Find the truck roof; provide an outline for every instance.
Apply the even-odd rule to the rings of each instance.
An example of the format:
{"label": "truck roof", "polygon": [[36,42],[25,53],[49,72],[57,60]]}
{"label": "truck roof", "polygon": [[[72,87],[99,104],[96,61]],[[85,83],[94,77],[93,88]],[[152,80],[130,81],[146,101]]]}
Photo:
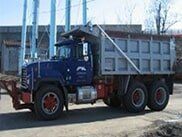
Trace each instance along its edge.
{"label": "truck roof", "polygon": [[65,45],[69,45],[75,43],[75,41],[71,39],[67,39],[63,40],[55,44],[56,47],[59,47]]}
{"label": "truck roof", "polygon": [[69,38],[67,37],[71,36],[79,38],[80,36],[80,38],[84,36],[93,36],[98,37],[99,35],[99,30],[95,27],[93,27],[93,31],[92,29],[91,31],[92,28],[91,28],[87,26],[79,26],[81,27],[77,27],[73,29],[72,30],[62,34],[62,37]]}

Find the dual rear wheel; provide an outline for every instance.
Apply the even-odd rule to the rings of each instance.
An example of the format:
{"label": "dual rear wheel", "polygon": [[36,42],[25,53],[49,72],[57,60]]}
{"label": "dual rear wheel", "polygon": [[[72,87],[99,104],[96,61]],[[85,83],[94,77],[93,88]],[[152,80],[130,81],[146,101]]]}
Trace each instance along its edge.
{"label": "dual rear wheel", "polygon": [[[168,103],[169,97],[169,90],[167,86],[164,82],[160,81],[156,81],[152,83],[150,88],[147,90],[146,86],[143,83],[136,81],[132,83],[131,83],[126,94],[123,97],[122,102],[126,109],[130,112],[140,112],[144,110],[147,105],[151,110],[158,111],[160,111],[164,109]],[[119,103],[118,99],[111,98],[110,104],[104,103],[112,107],[119,106],[121,106],[121,100]],[[113,105],[116,104],[117,102],[117,105]]]}
{"label": "dual rear wheel", "polygon": [[156,111],[160,111],[164,109],[167,105],[169,100],[169,90],[168,86],[163,82],[161,81],[158,81],[154,82],[151,86],[149,94],[148,103],[148,107],[152,110]]}
{"label": "dual rear wheel", "polygon": [[134,82],[136,83],[131,84],[131,86],[129,86],[129,88],[126,94],[123,98],[123,104],[128,111],[131,112],[140,112],[144,110],[147,104],[148,97],[148,93],[146,88],[145,85],[139,82]]}

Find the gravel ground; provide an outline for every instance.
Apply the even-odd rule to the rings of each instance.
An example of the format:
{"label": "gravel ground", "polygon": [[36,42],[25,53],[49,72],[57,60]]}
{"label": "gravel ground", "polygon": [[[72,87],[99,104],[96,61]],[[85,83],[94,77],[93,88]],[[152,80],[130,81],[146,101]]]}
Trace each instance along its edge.
{"label": "gravel ground", "polygon": [[[134,137],[139,136],[145,136],[149,137],[151,135],[157,136],[160,131],[164,132],[167,131],[165,127],[166,123],[174,123],[170,128],[173,134],[173,129],[177,132],[176,128],[181,129],[182,124],[178,122],[182,120],[182,84],[175,84],[174,93],[171,97],[169,103],[167,107],[164,111],[158,112],[152,112],[147,107],[144,112],[137,114],[132,114],[127,112],[123,109],[112,109],[105,106],[101,101],[93,105],[88,104],[80,105],[70,105],[70,112],[65,112],[58,120],[50,121],[39,121],[35,118],[34,114],[27,110],[15,111],[12,106],[10,97],[7,95],[1,95],[0,106],[0,136],[12,137],[16,136],[21,137],[26,137],[32,136],[36,137],[49,136],[56,137],[54,136],[65,137],[117,137],[130,136]],[[174,127],[175,124],[178,127]],[[181,131],[180,134],[182,136]]]}
{"label": "gravel ground", "polygon": [[159,124],[159,121],[156,121],[151,127],[150,125],[149,131],[144,133],[145,134],[141,137],[182,137],[182,121],[168,121],[170,122],[161,121]]}

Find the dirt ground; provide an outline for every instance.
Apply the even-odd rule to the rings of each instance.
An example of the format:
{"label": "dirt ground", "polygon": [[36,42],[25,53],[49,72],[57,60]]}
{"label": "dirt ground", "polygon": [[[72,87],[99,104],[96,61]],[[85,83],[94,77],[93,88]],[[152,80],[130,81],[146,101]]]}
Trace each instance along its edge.
{"label": "dirt ground", "polygon": [[182,135],[182,122],[180,121],[172,121],[168,122],[162,121],[158,121],[154,122],[154,124],[151,124],[153,125],[148,127],[149,130],[142,135],[142,137],[181,137]]}
{"label": "dirt ground", "polygon": [[[7,95],[1,95],[0,106],[0,136],[5,137],[12,137],[16,136],[21,137],[33,137],[51,136],[53,137],[57,136],[64,137],[72,137],[70,136],[79,137],[117,137],[134,136],[132,137],[141,136],[160,136],[160,134],[166,130],[167,134],[163,133],[163,135],[170,136],[174,134],[168,134],[170,130],[173,133],[177,134],[182,137],[182,133],[176,131],[181,131],[182,127],[182,84],[175,84],[174,95],[170,97],[169,103],[167,107],[164,111],[158,112],[153,112],[146,108],[145,112],[137,114],[132,114],[127,112],[123,109],[113,109],[109,108],[101,102],[99,102],[93,105],[88,104],[84,105],[74,105],[70,106],[70,111],[63,114],[58,120],[50,121],[40,121],[36,120],[35,115],[28,110],[19,111],[15,111],[12,106],[10,97]],[[165,127],[170,127],[169,130]],[[174,127],[178,125],[178,127]]]}

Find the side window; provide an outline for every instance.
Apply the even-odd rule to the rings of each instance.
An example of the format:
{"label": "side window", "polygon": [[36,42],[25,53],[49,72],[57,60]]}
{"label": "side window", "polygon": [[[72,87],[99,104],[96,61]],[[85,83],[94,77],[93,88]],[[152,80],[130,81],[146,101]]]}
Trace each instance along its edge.
{"label": "side window", "polygon": [[88,48],[88,43],[81,43],[75,46],[76,48],[76,57],[77,59],[81,59],[88,60],[84,58],[88,58],[89,51]]}
{"label": "side window", "polygon": [[66,46],[62,46],[60,49],[60,57],[65,59],[70,58],[71,54],[71,49],[70,48]]}
{"label": "side window", "polygon": [[83,46],[84,45],[80,44],[76,46],[76,58],[81,59],[83,59]]}

